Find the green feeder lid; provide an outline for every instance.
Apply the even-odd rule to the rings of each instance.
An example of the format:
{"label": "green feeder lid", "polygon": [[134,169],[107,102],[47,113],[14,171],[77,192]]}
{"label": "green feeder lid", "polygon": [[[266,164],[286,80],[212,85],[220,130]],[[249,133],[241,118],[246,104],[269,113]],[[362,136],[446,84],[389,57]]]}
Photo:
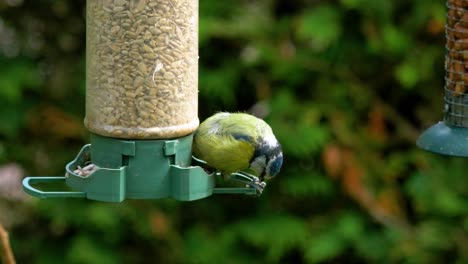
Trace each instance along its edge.
{"label": "green feeder lid", "polygon": [[453,156],[468,157],[468,128],[452,126],[448,125],[444,122],[439,122],[425,131],[421,134],[416,143],[418,147],[428,151],[440,154]]}

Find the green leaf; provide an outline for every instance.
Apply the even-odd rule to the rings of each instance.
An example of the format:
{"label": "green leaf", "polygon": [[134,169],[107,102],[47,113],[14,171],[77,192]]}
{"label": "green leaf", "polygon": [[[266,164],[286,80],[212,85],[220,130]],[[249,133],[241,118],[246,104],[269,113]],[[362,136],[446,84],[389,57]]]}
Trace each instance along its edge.
{"label": "green leaf", "polygon": [[408,35],[403,32],[397,27],[393,25],[389,24],[386,24],[382,29],[383,44],[385,48],[384,50],[387,50],[392,53],[401,54],[408,51],[409,46],[410,42]]}
{"label": "green leaf", "polygon": [[386,263],[389,261],[388,256],[389,253],[388,248],[393,246],[392,241],[380,230],[371,229],[373,230],[366,230],[364,237],[355,241],[353,247],[356,253],[366,259],[371,260],[367,263],[377,263],[381,262]]}
{"label": "green leaf", "polygon": [[119,219],[114,207],[109,207],[107,204],[96,203],[88,207],[87,213],[88,221],[92,226],[101,230],[109,230],[116,229],[119,224]]}
{"label": "green leaf", "polygon": [[303,104],[296,99],[289,91],[285,90],[276,96],[274,100],[271,102],[272,114],[275,118],[269,122],[273,129],[285,152],[297,157],[303,157],[320,152],[323,147],[330,137],[330,132],[327,127],[319,123],[322,113],[319,108],[312,104]]}
{"label": "green leaf", "polygon": [[[19,108],[10,102],[3,102],[1,111],[0,112],[0,135],[5,136],[9,138],[13,138],[17,135],[23,124],[24,114],[24,109]],[[1,104],[3,100],[0,100],[0,104]]]}
{"label": "green leaf", "polygon": [[417,239],[419,243],[426,247],[430,248],[439,249],[447,249],[451,248],[452,241],[447,237],[450,227],[447,223],[440,222],[434,219],[435,220],[426,220],[419,225],[416,230]]}
{"label": "green leaf", "polygon": [[334,187],[334,183],[329,178],[324,175],[312,172],[306,173],[302,170],[298,171],[287,171],[288,177],[284,179],[283,178],[283,182],[280,186],[283,191],[295,197],[300,198],[314,196],[326,196],[332,193]]}
{"label": "green leaf", "polygon": [[235,233],[229,228],[222,230],[209,230],[201,226],[194,226],[185,236],[185,251],[188,257],[187,260],[191,263],[216,263],[223,259],[223,263],[239,263],[243,257],[241,252],[237,252],[234,244]]}
{"label": "green leaf", "polygon": [[345,244],[341,237],[334,232],[330,231],[315,234],[313,238],[309,241],[305,249],[305,259],[312,263],[318,263],[323,262],[339,255],[345,248]]}
{"label": "green leaf", "polygon": [[349,8],[358,8],[360,5],[362,1],[363,0],[340,0],[341,4],[346,7]]}
{"label": "green leaf", "polygon": [[100,245],[98,241],[95,240],[88,236],[79,235],[72,240],[69,246],[66,258],[68,260],[67,263],[74,264],[111,264],[122,263],[116,255],[109,249],[104,245]]}
{"label": "green leaf", "polygon": [[221,67],[216,70],[205,71],[201,70],[199,77],[200,97],[208,97],[212,100],[214,100],[225,105],[231,105],[235,103],[235,98],[234,93],[236,82],[236,73],[234,68],[228,67]]}
{"label": "green leaf", "polygon": [[20,61],[15,63],[8,61],[2,61],[3,65],[0,66],[0,69],[2,73],[0,77],[0,98],[4,98],[11,102],[17,102],[21,100],[22,95],[23,91],[29,88],[36,87],[40,84],[40,79],[38,73],[37,68],[28,62],[24,61]]}
{"label": "green leaf", "polygon": [[307,227],[301,219],[288,215],[269,215],[267,216],[254,218],[243,221],[237,224],[236,229],[239,235],[248,243],[266,250],[266,258],[271,261],[277,262],[282,256],[290,250],[304,243],[308,237],[308,232]]}
{"label": "green leaf", "polygon": [[437,196],[434,199],[435,205],[438,210],[445,215],[451,216],[464,215],[468,212],[468,208],[467,201],[455,193],[451,190],[442,190],[437,192]]}
{"label": "green leaf", "polygon": [[359,240],[364,231],[363,228],[364,223],[361,217],[357,214],[353,212],[345,212],[339,217],[336,228],[338,233],[345,239],[351,241],[355,241]]}
{"label": "green leaf", "polygon": [[327,48],[340,37],[342,31],[339,10],[335,7],[331,5],[320,5],[315,8],[308,10],[300,17],[297,32],[297,38],[308,41],[313,49],[317,51],[321,51]]}
{"label": "green leaf", "polygon": [[415,65],[410,61],[403,62],[405,63],[399,65],[395,70],[395,76],[396,78],[400,83],[403,87],[408,89],[412,88],[418,83],[419,79],[420,79],[419,74],[417,67],[417,65]]}

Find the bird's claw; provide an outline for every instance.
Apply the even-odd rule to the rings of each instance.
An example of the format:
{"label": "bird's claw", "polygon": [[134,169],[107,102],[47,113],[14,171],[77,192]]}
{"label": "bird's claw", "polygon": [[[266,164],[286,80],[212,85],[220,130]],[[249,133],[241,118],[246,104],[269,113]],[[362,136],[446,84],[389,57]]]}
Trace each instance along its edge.
{"label": "bird's claw", "polygon": [[246,186],[247,187],[254,188],[256,191],[257,195],[261,195],[263,191],[266,186],[266,182],[261,182],[258,180],[256,180],[256,181],[248,183]]}
{"label": "bird's claw", "polygon": [[266,186],[266,182],[260,181],[260,179],[256,176],[248,174],[243,174],[247,177],[250,178],[251,181],[245,186],[247,187],[254,188],[256,191],[257,195],[261,195],[263,191]]}
{"label": "bird's claw", "polygon": [[260,181],[261,180],[257,177],[248,173],[238,172],[239,173],[235,173],[231,174],[231,179],[237,180],[238,181],[245,182],[247,187],[255,189],[257,195],[261,195],[263,191],[266,186],[266,182]]}

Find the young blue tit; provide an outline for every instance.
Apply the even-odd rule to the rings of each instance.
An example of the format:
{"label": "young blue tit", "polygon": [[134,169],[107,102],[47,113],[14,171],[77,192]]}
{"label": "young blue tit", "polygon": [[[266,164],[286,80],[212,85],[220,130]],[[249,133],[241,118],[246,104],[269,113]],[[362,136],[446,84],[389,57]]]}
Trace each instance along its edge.
{"label": "young blue tit", "polygon": [[220,112],[210,117],[201,123],[194,136],[193,147],[193,153],[195,157],[204,161],[211,167],[215,169],[223,175],[225,179],[229,177],[231,173],[238,172],[252,173],[256,175],[255,180],[256,183],[254,187],[261,192],[266,184],[263,180],[269,180],[278,174],[282,165],[283,157],[281,146],[274,135],[270,126],[264,121],[251,115],[243,113],[232,113]]}

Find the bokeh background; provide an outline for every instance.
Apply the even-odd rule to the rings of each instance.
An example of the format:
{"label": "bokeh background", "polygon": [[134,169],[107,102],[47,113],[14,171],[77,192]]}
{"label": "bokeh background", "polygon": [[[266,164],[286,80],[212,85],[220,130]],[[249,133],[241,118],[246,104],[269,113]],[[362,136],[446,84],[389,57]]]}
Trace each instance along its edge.
{"label": "bokeh background", "polygon": [[444,1],[407,0],[238,0],[234,1],[200,0],[200,26],[199,115],[202,120],[217,111],[248,111],[262,116],[270,123],[283,146],[285,161],[281,174],[269,184],[261,197],[219,195],[192,202],[179,202],[172,200],[132,200],[117,204],[77,199],[38,200],[22,194],[20,179],[27,175],[64,175],[64,165],[74,158],[81,146],[89,142],[89,135],[82,123],[85,113],[85,1],[65,0],[0,0],[0,222],[7,227],[18,263],[310,263],[468,263],[468,186],[467,163],[463,159],[426,153],[415,146],[415,140],[422,131],[442,118],[444,74],[444,30],[446,9]]}

